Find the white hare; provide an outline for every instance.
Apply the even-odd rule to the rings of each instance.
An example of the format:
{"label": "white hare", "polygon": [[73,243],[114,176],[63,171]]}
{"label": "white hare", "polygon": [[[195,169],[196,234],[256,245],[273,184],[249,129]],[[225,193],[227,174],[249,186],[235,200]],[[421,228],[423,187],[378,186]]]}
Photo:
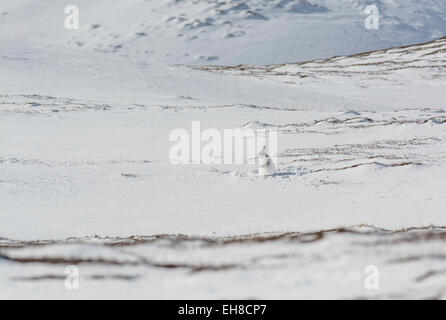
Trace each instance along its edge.
{"label": "white hare", "polygon": [[266,146],[264,146],[261,152],[257,155],[256,160],[259,167],[258,172],[259,176],[267,176],[274,175],[276,171],[276,168],[272,160],[266,152]]}

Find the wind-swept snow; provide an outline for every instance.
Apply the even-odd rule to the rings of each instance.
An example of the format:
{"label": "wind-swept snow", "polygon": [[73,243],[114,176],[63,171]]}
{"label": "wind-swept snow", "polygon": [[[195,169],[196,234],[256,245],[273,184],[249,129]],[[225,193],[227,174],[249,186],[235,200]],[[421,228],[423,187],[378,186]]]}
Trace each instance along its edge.
{"label": "wind-swept snow", "polygon": [[[11,290],[0,290],[0,298],[42,297],[41,289],[45,287],[45,297],[61,299],[109,298],[196,299],[205,297],[215,299],[310,299],[365,299],[446,299],[444,281],[446,277],[444,255],[445,228],[417,228],[410,230],[389,231],[365,226],[356,226],[351,228],[326,230],[314,233],[273,233],[240,237],[198,237],[157,235],[152,237],[108,238],[86,238],[52,242],[43,241],[23,242],[0,241],[0,283],[6,283]],[[79,281],[79,290],[66,290],[64,284],[67,276],[64,272],[66,265],[78,265]],[[364,284],[369,273],[368,267],[379,271],[378,289],[367,289]]]}
{"label": "wind-swept snow", "polygon": [[[18,40],[50,48],[66,47],[76,51],[98,51],[127,56],[138,56],[145,59],[154,59],[172,64],[190,64],[201,65],[210,63],[224,65],[244,63],[249,64],[268,64],[303,61],[362,52],[428,41],[444,36],[446,32],[446,3],[442,0],[317,0],[228,0],[224,1],[210,0],[175,0],[153,1],[133,0],[119,1],[103,0],[99,1],[77,0],[73,3],[79,7],[80,25],[79,30],[68,31],[63,27],[65,2],[54,0],[44,2],[31,0],[3,0],[0,9],[0,38],[5,43],[2,48],[7,47],[10,40]],[[376,5],[381,16],[379,30],[366,30],[363,23],[366,18],[365,8],[371,4]]]}
{"label": "wind-swept snow", "polygon": [[[0,292],[0,297],[36,297],[44,287],[47,297],[116,297],[127,291],[131,297],[306,298],[442,298],[445,291],[438,279],[443,278],[446,170],[445,40],[444,1],[375,1],[382,12],[380,32],[365,30],[363,10],[368,1],[109,1],[78,1],[82,28],[70,31],[63,28],[64,6],[57,1],[3,0],[0,9],[0,284],[13,289]],[[190,131],[192,122],[199,121],[202,129],[274,129],[278,134],[278,160],[275,175],[261,177],[256,165],[173,165],[169,160],[169,134],[178,127]],[[376,264],[383,272],[382,291],[364,291],[364,267]],[[73,292],[63,289],[65,264],[81,266],[81,290]],[[393,232],[408,227],[410,232]]]}

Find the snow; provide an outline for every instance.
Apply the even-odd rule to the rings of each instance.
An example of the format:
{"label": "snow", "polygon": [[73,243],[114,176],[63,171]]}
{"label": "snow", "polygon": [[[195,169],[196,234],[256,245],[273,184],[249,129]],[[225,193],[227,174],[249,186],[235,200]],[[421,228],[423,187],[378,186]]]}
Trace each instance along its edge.
{"label": "snow", "polygon": [[[130,0],[122,2],[103,0],[93,2],[86,0],[77,0],[73,3],[79,7],[80,29],[71,31],[63,28],[65,3],[55,0],[40,2],[29,0],[4,0],[0,12],[0,37],[5,41],[22,39],[26,42],[52,48],[66,47],[73,51],[91,51],[110,52],[131,57],[139,56],[145,59],[154,59],[171,64],[210,64],[229,65],[242,63],[247,64],[267,64],[303,61],[362,52],[434,40],[444,35],[446,31],[446,3],[441,0],[429,0],[421,2],[417,0],[305,0],[284,1],[280,0],[228,0],[224,1],[210,0],[176,0],[156,1]],[[379,32],[364,29],[365,9],[369,4],[375,4],[381,13]]]}
{"label": "snow", "polygon": [[[285,235],[271,234],[260,237],[213,239],[163,237],[99,238],[74,239],[56,244],[38,243],[18,244],[14,247],[2,247],[2,254],[6,255],[9,261],[0,260],[0,281],[9,285],[9,289],[0,291],[0,298],[40,297],[63,299],[131,298],[172,299],[226,298],[233,299],[263,298],[268,299],[340,299],[445,299],[444,284],[445,277],[443,256],[439,253],[444,251],[444,229],[421,229],[395,233],[363,226],[350,229],[325,231],[313,234],[291,234]],[[78,265],[79,279],[79,290],[64,290],[65,266],[74,262]],[[364,286],[367,265],[377,267],[380,273],[379,290],[367,290]],[[45,287],[45,296],[41,289]],[[38,261],[33,263],[23,261]]]}
{"label": "snow", "polygon": [[[441,1],[375,1],[382,12],[380,31],[365,30],[363,9],[368,1],[153,1],[76,1],[80,11],[80,30],[64,29],[64,4],[55,1],[3,0],[0,9],[0,270],[1,298],[114,298],[118,297],[149,298],[444,298],[444,287],[438,279],[444,277],[444,252],[446,147],[445,66],[445,3]],[[200,120],[202,129],[277,129],[279,155],[276,175],[259,177],[257,165],[173,165],[169,160],[169,133],[178,127],[190,130],[192,121]],[[315,242],[271,241],[223,243],[218,242],[248,235],[268,236],[320,231],[325,235]],[[364,267],[377,264],[382,274],[380,291],[364,290]],[[80,290],[64,290],[64,266],[75,263],[80,266]],[[352,226],[351,233],[321,231]],[[115,241],[144,240],[121,248]],[[155,235],[169,235],[168,239],[146,240]],[[414,227],[420,230],[391,232]],[[46,259],[52,257],[60,263],[49,263]]]}

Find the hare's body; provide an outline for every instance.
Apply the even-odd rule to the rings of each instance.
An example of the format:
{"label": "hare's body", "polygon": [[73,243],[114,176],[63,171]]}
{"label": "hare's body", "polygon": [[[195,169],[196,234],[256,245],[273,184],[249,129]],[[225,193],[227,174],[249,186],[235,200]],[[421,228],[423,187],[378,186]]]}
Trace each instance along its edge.
{"label": "hare's body", "polygon": [[262,151],[258,154],[257,159],[257,163],[259,167],[258,172],[259,176],[267,176],[274,175],[276,171],[276,168],[272,160],[266,152],[265,147],[264,147]]}

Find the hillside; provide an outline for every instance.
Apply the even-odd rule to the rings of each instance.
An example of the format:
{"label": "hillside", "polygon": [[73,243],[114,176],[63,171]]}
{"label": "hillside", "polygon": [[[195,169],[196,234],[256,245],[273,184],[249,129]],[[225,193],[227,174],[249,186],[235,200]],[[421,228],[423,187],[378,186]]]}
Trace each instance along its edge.
{"label": "hillside", "polygon": [[[131,0],[119,2],[108,0],[95,1],[79,0],[75,3],[79,7],[80,23],[79,30],[66,30],[63,26],[65,3],[55,0],[40,2],[29,0],[3,0],[0,9],[0,38],[3,43],[2,47],[9,46],[11,41],[30,43],[46,48],[64,47],[77,51],[81,50],[105,52],[146,60],[155,60],[170,64],[192,64],[196,65],[217,64],[221,65],[254,64],[261,65],[266,64],[305,61],[363,52],[429,41],[446,35],[446,3],[441,0],[377,0],[372,2],[365,0],[231,0],[224,1],[210,0],[173,0],[157,1]],[[367,30],[364,25],[367,15],[363,10],[372,3],[378,7],[380,14],[379,30]]]}

